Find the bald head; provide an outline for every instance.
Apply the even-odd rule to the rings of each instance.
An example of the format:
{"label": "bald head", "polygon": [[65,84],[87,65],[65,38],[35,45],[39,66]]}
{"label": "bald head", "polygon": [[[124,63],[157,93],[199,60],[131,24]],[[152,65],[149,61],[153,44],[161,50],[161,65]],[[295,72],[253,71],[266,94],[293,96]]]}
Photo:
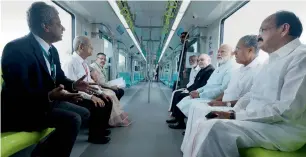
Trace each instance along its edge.
{"label": "bald head", "polygon": [[198,58],[198,64],[201,69],[205,68],[206,67],[210,64],[211,64],[211,60],[210,56],[209,56],[206,54],[201,54]]}
{"label": "bald head", "polygon": [[83,59],[86,59],[87,57],[92,55],[93,47],[91,43],[90,39],[85,36],[77,36],[73,41],[73,47],[74,51],[78,53]]}
{"label": "bald head", "polygon": [[221,64],[225,63],[226,62],[234,55],[233,50],[233,49],[230,45],[226,44],[222,44],[219,49],[218,51],[217,58],[218,62]]}

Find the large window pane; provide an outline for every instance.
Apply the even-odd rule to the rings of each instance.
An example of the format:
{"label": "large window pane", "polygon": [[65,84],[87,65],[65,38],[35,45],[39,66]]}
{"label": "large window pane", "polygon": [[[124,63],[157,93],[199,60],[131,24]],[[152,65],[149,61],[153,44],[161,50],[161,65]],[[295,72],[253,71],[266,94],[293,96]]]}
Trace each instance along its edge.
{"label": "large window pane", "polygon": [[[278,11],[282,10],[286,10],[294,12],[300,19],[305,29],[306,27],[306,11],[305,9],[306,5],[306,1],[273,1],[275,2],[269,1],[251,1],[248,3],[224,21],[224,39],[223,43],[229,44],[234,47],[235,47],[238,41],[241,37],[245,35],[252,34],[257,35],[261,24],[264,19],[268,16]],[[268,54],[262,51],[261,51],[259,55],[261,61],[263,61],[268,58]],[[305,30],[300,39],[302,43],[306,44],[306,35]]]}
{"label": "large window pane", "polygon": [[122,54],[125,53],[121,50],[119,50],[119,70],[118,68],[119,72],[125,72],[126,70],[126,57]]}
{"label": "large window pane", "polygon": [[[3,49],[6,44],[11,41],[15,39],[29,34],[29,30],[26,17],[26,12],[31,5],[35,1],[1,1],[1,29],[0,52],[0,56],[2,56]],[[58,10],[62,25],[65,27],[65,32],[64,30],[62,41],[53,44],[57,49],[59,53],[61,62],[64,62],[70,55],[72,51],[72,15],[67,12],[58,6],[54,3],[50,1],[44,1],[48,4],[54,6]]]}

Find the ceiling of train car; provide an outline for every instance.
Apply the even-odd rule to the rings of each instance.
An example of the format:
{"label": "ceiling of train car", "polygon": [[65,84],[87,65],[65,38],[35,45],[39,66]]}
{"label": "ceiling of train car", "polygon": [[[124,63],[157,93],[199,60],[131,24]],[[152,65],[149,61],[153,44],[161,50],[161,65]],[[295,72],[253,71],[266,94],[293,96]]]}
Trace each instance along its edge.
{"label": "ceiling of train car", "polygon": [[[140,41],[144,49],[152,54],[156,54],[160,46],[164,46],[161,41],[163,26],[163,20],[168,1],[128,1],[129,10],[132,15],[134,20],[133,23],[135,27],[136,38]],[[68,7],[85,18],[91,23],[102,23],[111,29],[116,39],[121,41],[127,46],[119,46],[125,49],[127,49],[141,59],[140,55],[136,55],[137,49],[135,46],[130,50],[130,46],[135,45],[126,31],[121,35],[117,30],[118,26],[123,27],[122,24],[107,1],[63,1],[66,5]],[[191,2],[182,20],[179,25],[177,30],[180,28],[186,31],[193,26],[205,27],[209,25],[214,21],[219,18],[230,8],[238,2],[236,1],[191,1]],[[180,43],[179,37],[175,33],[169,45],[173,48],[177,47]],[[165,53],[166,57],[172,51],[168,48]],[[170,23],[170,28],[173,26]],[[155,59],[154,55],[152,59]]]}
{"label": "ceiling of train car", "polygon": [[128,4],[130,8],[130,10],[134,16],[134,22],[136,33],[140,40],[144,48],[147,52],[148,55],[148,53],[152,54],[152,59],[156,59],[156,52],[157,52],[160,45],[161,36],[163,27],[163,16],[166,9],[166,7],[167,1],[128,1]]}

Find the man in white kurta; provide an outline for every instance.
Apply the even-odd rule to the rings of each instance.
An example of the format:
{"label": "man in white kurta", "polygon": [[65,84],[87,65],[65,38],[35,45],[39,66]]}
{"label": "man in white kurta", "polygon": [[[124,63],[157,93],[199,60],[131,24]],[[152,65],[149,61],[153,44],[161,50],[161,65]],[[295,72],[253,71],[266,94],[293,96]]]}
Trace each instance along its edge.
{"label": "man in white kurta", "polygon": [[259,51],[257,39],[257,35],[246,35],[240,39],[236,47],[235,54],[237,63],[244,65],[238,69],[234,72],[226,90],[225,89],[224,94],[221,94],[222,101],[213,101],[206,103],[196,102],[190,106],[188,114],[185,112],[185,116],[188,117],[187,125],[185,134],[182,146],[183,149],[186,145],[190,135],[196,130],[196,122],[200,119],[205,119],[205,117],[209,112],[218,110],[219,111],[228,111],[233,109],[233,107],[237,101],[239,99],[243,96],[250,91],[253,81],[258,73],[261,69],[262,65],[260,61],[258,60],[257,56]]}
{"label": "man in white kurta", "polygon": [[[213,73],[210,77],[206,85],[200,88],[195,91],[192,91],[190,96],[185,97],[185,98],[178,103],[177,106],[180,110],[186,116],[189,110],[190,105],[194,103],[195,102],[209,102],[209,101],[214,99],[220,95],[226,89],[231,78],[232,74],[235,70],[241,66],[241,65],[237,64],[235,60],[232,57],[233,53],[231,48],[224,50],[227,50],[227,52],[222,51],[223,46],[221,46],[218,52],[219,57],[218,60],[220,64],[219,66]],[[230,46],[226,45],[224,45],[228,47]],[[191,95],[195,94],[195,96]]]}
{"label": "man in white kurta", "polygon": [[168,126],[173,129],[185,129],[185,125],[184,121],[185,115],[181,112],[184,112],[184,110],[189,110],[189,107],[192,102],[198,98],[200,98],[200,100],[210,100],[214,99],[218,96],[226,89],[231,77],[233,71],[239,67],[241,65],[238,65],[235,60],[234,62],[233,56],[234,54],[232,48],[228,45],[225,44],[221,45],[218,51],[218,58],[217,58],[220,65],[217,69],[215,69],[208,80],[206,85],[194,91],[190,91],[190,96],[187,96],[181,100],[178,104],[173,107],[172,116],[176,118],[177,122],[173,124],[169,124]]}
{"label": "man in white kurta", "polygon": [[[193,84],[196,76],[201,69],[198,65],[197,62],[198,57],[195,55],[189,57],[189,63],[191,66],[192,67],[191,70],[189,78],[189,81],[187,85],[185,86],[188,88]],[[170,112],[172,107],[170,106],[172,106],[172,102],[175,94],[178,92],[180,93],[186,89],[187,88],[183,88],[176,90],[172,92],[171,100],[170,103],[168,111]]]}
{"label": "man in white kurta", "polygon": [[[306,134],[306,99],[305,95],[306,91],[306,46],[301,44],[299,37],[302,32],[302,26],[300,21],[292,12],[282,11],[274,14],[265,19],[260,28],[259,43],[259,47],[270,54],[269,60],[259,73],[255,80],[250,92],[243,96],[236,104],[233,111],[229,112],[212,112],[218,116],[216,119],[208,120],[203,119],[198,121],[196,133],[190,136],[186,147],[182,148],[185,157],[238,157],[239,153],[238,148],[261,147],[272,150],[290,151],[294,151],[300,148],[305,144]],[[242,107],[246,109],[238,109]]]}

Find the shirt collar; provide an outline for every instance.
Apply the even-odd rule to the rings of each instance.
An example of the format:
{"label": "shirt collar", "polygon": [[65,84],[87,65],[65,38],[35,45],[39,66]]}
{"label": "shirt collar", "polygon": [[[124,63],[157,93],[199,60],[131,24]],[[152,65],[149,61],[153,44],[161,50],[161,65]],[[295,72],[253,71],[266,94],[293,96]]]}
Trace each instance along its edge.
{"label": "shirt collar", "polygon": [[270,54],[269,59],[270,60],[274,60],[278,58],[283,57],[289,54],[295,49],[299,46],[301,45],[301,43],[299,39],[300,38],[297,38],[293,40],[277,50]]}
{"label": "shirt collar", "polygon": [[75,58],[79,63],[80,61],[83,65],[84,61],[86,64],[86,60],[85,60],[81,57],[79,55],[76,51],[72,53],[74,54],[72,55],[74,59]]}
{"label": "shirt collar", "polygon": [[258,59],[258,57],[254,58],[256,59],[252,59],[254,60],[246,66],[242,66],[241,69],[242,70],[250,69],[251,68],[255,67],[260,63]]}
{"label": "shirt collar", "polygon": [[49,52],[49,50],[51,46],[41,38],[33,33],[34,38],[36,39],[43,49],[47,52]]}
{"label": "shirt collar", "polygon": [[198,65],[196,66],[193,68],[191,68],[195,71],[201,70],[200,69],[199,65]]}

